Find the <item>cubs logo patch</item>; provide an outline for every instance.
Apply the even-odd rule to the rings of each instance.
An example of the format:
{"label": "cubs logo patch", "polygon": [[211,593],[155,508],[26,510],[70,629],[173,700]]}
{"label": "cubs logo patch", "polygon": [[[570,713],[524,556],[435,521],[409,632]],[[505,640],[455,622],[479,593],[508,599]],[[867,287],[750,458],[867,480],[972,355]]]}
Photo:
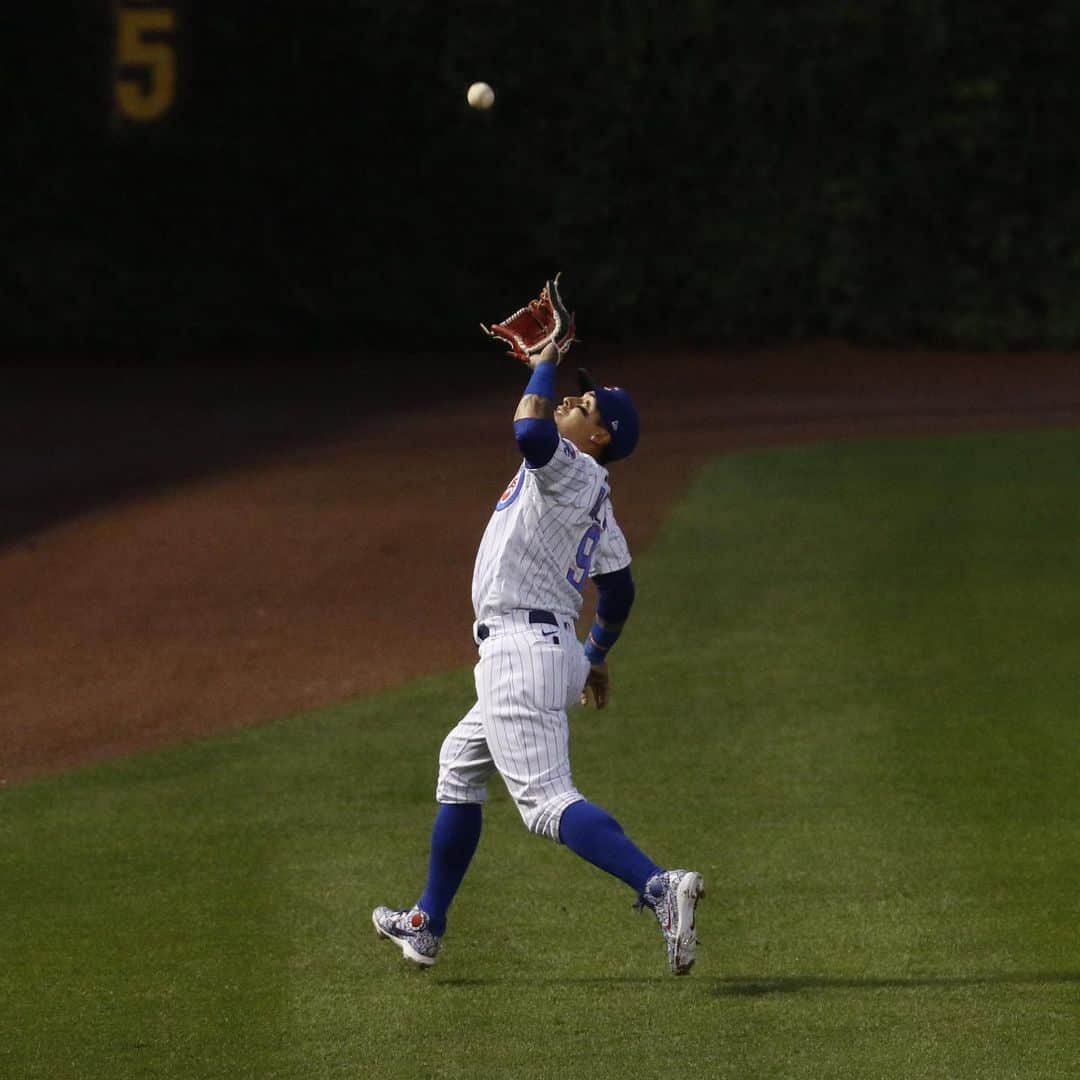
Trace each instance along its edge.
{"label": "cubs logo patch", "polygon": [[511,505],[516,500],[520,493],[524,483],[525,463],[523,461],[515,477],[501,495],[496,505],[496,511],[500,511],[505,509]]}
{"label": "cubs logo patch", "polygon": [[562,448],[567,457],[571,459],[576,458],[577,452],[571,443],[564,439],[561,443]]}

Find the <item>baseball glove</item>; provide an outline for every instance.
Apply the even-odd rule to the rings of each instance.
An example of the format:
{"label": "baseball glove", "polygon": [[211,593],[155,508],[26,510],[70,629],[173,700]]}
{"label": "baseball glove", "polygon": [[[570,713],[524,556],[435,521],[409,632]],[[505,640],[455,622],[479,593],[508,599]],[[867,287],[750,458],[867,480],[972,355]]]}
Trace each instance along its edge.
{"label": "baseball glove", "polygon": [[503,339],[509,346],[508,354],[528,365],[531,357],[537,354],[550,342],[554,342],[562,355],[566,354],[575,339],[575,322],[573,313],[567,311],[558,290],[559,274],[554,280],[546,283],[538,297],[503,320],[488,327],[481,324],[481,328],[490,336]]}

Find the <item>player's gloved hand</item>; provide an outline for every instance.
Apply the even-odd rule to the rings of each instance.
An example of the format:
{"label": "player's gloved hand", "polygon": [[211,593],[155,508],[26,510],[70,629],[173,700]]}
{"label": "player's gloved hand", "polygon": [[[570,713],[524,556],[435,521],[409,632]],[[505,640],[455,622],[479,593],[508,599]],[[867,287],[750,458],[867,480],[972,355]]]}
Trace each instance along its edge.
{"label": "player's gloved hand", "polygon": [[597,709],[605,708],[608,700],[610,683],[607,664],[592,664],[580,699],[583,706],[587,706],[589,702],[589,691],[591,690]]}
{"label": "player's gloved hand", "polygon": [[554,362],[558,367],[563,356],[558,347],[554,342],[549,342],[542,350],[534,354],[528,358],[527,362],[530,368],[535,369],[539,364],[547,362]]}
{"label": "player's gloved hand", "polygon": [[490,336],[503,339],[509,346],[509,355],[532,367],[532,358],[537,355],[550,343],[556,346],[561,357],[566,353],[575,339],[575,316],[565,308],[558,289],[559,274],[554,280],[546,283],[538,297],[501,321],[488,326],[480,326]]}

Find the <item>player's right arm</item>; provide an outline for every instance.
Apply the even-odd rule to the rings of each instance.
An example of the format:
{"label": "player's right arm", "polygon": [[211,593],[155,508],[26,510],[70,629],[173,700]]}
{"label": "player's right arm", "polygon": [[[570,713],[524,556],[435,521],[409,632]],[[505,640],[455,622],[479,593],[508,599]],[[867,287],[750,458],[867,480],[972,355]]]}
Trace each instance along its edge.
{"label": "player's right arm", "polygon": [[609,677],[607,667],[607,654],[618,639],[629,615],[634,600],[635,590],[629,566],[613,572],[593,577],[599,596],[596,614],[587,636],[584,651],[590,663],[590,671],[581,698],[582,705],[588,704],[588,690],[592,691],[597,708],[605,707],[609,692]]}
{"label": "player's right arm", "polygon": [[[606,705],[610,690],[607,660],[609,651],[618,639],[629,616],[635,597],[635,588],[630,568],[631,556],[625,537],[616,519],[609,499],[603,509],[603,531],[593,559],[591,575],[598,594],[596,615],[587,635],[584,650],[591,665],[585,689],[591,691],[597,707],[602,708]],[[583,691],[582,704],[588,704],[588,695]]]}

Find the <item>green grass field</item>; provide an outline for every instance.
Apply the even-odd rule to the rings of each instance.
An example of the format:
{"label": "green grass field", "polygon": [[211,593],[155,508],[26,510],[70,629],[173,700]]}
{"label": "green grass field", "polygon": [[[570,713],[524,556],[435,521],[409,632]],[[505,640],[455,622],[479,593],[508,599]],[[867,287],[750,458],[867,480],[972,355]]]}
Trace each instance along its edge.
{"label": "green grass field", "polygon": [[415,900],[424,874],[436,755],[443,732],[471,702],[468,670],[321,712],[12,789],[0,798],[0,1076],[16,1078],[107,1077],[1080,1077],[1080,683],[1076,629],[1080,624],[1080,432],[1048,432],[828,445],[726,456],[704,471],[651,550],[637,562],[638,608],[614,659],[615,701],[606,712],[573,714],[575,779],[660,862],[700,869],[710,890],[698,913],[703,946],[690,978],[668,976],[656,922],[633,912],[626,887],[525,831],[501,788],[490,804],[479,854],[455,906],[438,967],[416,973],[370,929],[371,907]]}

